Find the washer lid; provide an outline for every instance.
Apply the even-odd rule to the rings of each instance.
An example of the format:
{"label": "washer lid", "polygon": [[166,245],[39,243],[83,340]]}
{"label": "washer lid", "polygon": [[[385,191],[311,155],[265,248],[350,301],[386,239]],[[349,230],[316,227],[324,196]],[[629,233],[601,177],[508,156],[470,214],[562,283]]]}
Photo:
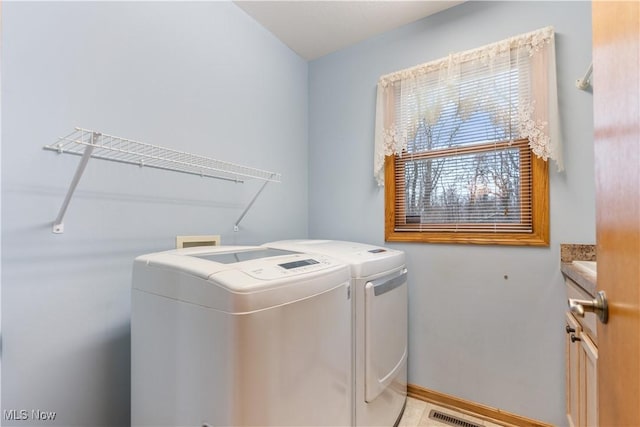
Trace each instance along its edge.
{"label": "washer lid", "polygon": [[404,252],[397,250],[355,242],[332,240],[284,240],[264,244],[263,246],[272,248],[296,251],[326,255],[337,259],[343,262],[350,264],[353,277],[358,278],[368,277],[374,275],[403,266],[405,263],[405,257]]}
{"label": "washer lid", "polygon": [[219,251],[189,254],[189,256],[225,264],[233,264],[258,259],[268,258],[277,256],[297,254],[298,252],[284,250],[271,248],[257,247],[251,247],[247,250],[237,250],[232,252],[226,251],[221,252]]}
{"label": "washer lid", "polygon": [[163,266],[170,269],[176,269],[205,279],[218,272],[238,268],[237,264],[247,261],[278,256],[295,254],[298,252],[265,248],[261,246],[215,246],[211,247],[197,247],[178,249],[144,255],[137,257],[136,262],[144,262],[148,265],[157,266]]}
{"label": "washer lid", "polygon": [[344,263],[320,254],[312,255],[288,251],[275,250],[262,247],[220,247],[216,248],[191,248],[146,255],[137,258],[134,264],[134,288],[143,291],[232,313],[240,314],[284,304],[312,296],[340,286],[345,286],[345,298],[350,277],[349,267]]}

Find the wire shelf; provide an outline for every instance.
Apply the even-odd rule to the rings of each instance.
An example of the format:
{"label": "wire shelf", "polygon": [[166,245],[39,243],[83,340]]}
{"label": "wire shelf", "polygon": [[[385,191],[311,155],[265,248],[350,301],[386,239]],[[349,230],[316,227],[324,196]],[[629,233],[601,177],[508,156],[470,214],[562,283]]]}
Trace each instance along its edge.
{"label": "wire shelf", "polygon": [[281,174],[235,164],[176,150],[80,128],[75,128],[73,132],[63,137],[59,137],[56,143],[44,146],[44,149],[67,154],[84,155],[87,147],[91,146],[92,150],[90,157],[105,160],[134,165],[159,169],[236,182],[243,182],[248,179],[257,179],[272,182],[280,182]]}
{"label": "wire shelf", "polygon": [[239,224],[264,188],[270,182],[280,182],[281,174],[239,165],[185,152],[162,147],[81,128],[75,128],[73,132],[63,137],[59,137],[56,143],[43,146],[44,149],[67,154],[82,156],[57,217],[53,223],[53,232],[57,234],[64,232],[63,220],[71,199],[88,163],[89,159],[94,158],[122,163],[171,171],[241,183],[248,179],[258,179],[264,181],[263,184],[235,223],[233,231],[239,231]]}

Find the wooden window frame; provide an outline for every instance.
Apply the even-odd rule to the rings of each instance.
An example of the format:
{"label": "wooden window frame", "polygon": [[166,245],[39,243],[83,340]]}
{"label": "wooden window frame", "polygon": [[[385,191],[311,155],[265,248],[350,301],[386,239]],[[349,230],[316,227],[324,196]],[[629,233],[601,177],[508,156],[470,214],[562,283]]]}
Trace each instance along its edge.
{"label": "wooden window frame", "polygon": [[534,155],[531,151],[526,150],[531,157],[531,175],[532,189],[531,198],[532,220],[532,232],[474,232],[458,231],[454,232],[436,231],[396,230],[396,210],[395,205],[396,191],[402,191],[402,188],[396,188],[396,156],[386,156],[385,161],[385,242],[399,242],[461,244],[533,246],[549,246],[549,190],[548,163]]}

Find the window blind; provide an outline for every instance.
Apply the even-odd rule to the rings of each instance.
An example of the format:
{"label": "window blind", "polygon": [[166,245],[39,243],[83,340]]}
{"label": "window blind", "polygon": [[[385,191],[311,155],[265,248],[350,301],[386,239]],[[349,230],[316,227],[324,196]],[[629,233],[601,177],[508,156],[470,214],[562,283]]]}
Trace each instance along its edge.
{"label": "window blind", "polygon": [[530,75],[529,56],[516,54],[491,63],[461,62],[458,69],[448,70],[444,76],[442,70],[394,84],[396,121],[404,131],[406,138],[406,148],[396,159],[395,178],[396,182],[395,219],[395,231],[484,232],[532,232],[532,206],[531,153],[526,139],[520,139],[520,102],[528,102]]}
{"label": "window blind", "polygon": [[438,231],[455,232],[460,231],[491,232],[532,232],[532,189],[531,156],[527,140],[520,140],[512,143],[504,142],[472,145],[467,147],[425,151],[396,158],[395,177],[396,184],[395,217],[396,231]]}
{"label": "window blind", "polygon": [[377,85],[375,126],[374,175],[378,185],[385,186],[385,241],[522,245],[549,245],[548,158],[554,159],[562,171],[562,157],[556,89],[554,33],[551,26],[470,50],[451,54],[446,57],[381,76]]}

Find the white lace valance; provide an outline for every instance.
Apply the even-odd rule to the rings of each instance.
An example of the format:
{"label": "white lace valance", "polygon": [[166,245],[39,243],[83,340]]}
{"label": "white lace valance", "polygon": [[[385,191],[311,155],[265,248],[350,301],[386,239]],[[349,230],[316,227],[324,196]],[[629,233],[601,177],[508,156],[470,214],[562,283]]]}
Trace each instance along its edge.
{"label": "white lace valance", "polygon": [[506,140],[529,138],[531,150],[540,158],[555,160],[559,170],[563,170],[558,116],[554,32],[552,26],[468,51],[452,54],[444,58],[383,76],[378,81],[377,92],[374,172],[379,185],[384,185],[384,162],[386,156],[402,154],[414,139],[418,128],[424,125],[439,132],[433,132],[434,144],[442,148],[454,146],[461,137],[452,133],[456,130],[446,130],[441,122],[454,120],[458,123],[483,118],[490,126],[495,138]]}

